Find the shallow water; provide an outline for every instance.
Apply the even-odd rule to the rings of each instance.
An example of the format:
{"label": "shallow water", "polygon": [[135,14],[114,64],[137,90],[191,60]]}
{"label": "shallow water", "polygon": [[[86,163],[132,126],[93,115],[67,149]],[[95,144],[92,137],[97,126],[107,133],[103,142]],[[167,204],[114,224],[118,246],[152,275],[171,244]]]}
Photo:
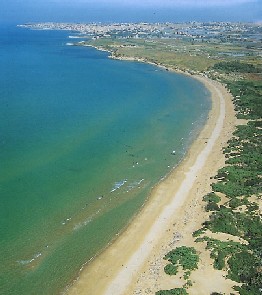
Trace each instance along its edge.
{"label": "shallow water", "polygon": [[209,94],[202,84],[189,77],[164,71],[151,65],[109,59],[107,53],[84,47],[67,46],[69,32],[33,31],[4,25],[0,30],[0,66],[5,71],[0,71],[0,149],[0,193],[1,197],[0,216],[1,253],[0,274],[0,294],[58,294],[77,274],[82,265],[102,249],[112,240],[144,202],[153,186],[179,162],[206,119],[210,106]]}

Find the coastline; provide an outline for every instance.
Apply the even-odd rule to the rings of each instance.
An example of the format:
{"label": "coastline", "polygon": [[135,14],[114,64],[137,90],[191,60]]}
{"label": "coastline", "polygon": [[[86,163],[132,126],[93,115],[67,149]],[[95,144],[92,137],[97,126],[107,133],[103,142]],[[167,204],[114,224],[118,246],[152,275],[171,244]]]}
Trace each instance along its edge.
{"label": "coastline", "polygon": [[[208,119],[202,130],[189,149],[185,157],[180,163],[163,181],[156,185],[144,206],[122,234],[98,256],[86,266],[84,266],[77,281],[65,293],[70,295],[77,294],[113,294],[117,295],[124,294],[153,294],[162,288],[168,289],[174,287],[174,282],[164,275],[163,269],[165,262],[161,259],[176,243],[188,240],[192,243],[192,232],[199,227],[205,214],[201,202],[203,195],[210,191],[211,178],[224,163],[224,157],[221,149],[232,135],[236,121],[231,96],[223,85],[202,76],[189,75],[199,80],[211,92],[212,106]],[[111,58],[126,60],[132,60],[149,63],[171,71],[174,70],[143,59],[133,58],[116,57],[111,53]],[[217,276],[218,282],[224,279],[221,271]],[[232,285],[229,281],[225,288],[231,289]],[[190,75],[188,73],[176,70],[176,72]],[[195,291],[189,294],[200,294]],[[193,212],[188,213],[188,209]],[[185,217],[190,219],[185,221]],[[180,225],[179,232],[177,226]]]}

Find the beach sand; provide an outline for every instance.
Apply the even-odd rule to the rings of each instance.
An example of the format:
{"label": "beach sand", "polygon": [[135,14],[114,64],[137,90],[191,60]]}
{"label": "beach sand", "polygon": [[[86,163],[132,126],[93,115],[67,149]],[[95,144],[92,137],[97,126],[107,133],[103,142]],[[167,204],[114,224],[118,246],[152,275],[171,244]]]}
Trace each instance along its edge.
{"label": "beach sand", "polygon": [[191,276],[194,286],[188,289],[189,294],[209,294],[213,292],[233,293],[232,288],[235,283],[226,279],[223,271],[214,270],[208,253],[204,248],[204,243],[195,243],[191,233],[200,228],[202,222],[206,220],[208,215],[205,211],[202,196],[211,191],[210,184],[218,169],[224,165],[225,160],[222,150],[231,136],[236,124],[236,120],[231,96],[223,85],[203,77],[195,76],[210,90],[212,98],[212,107],[206,124],[198,137],[192,145],[183,161],[160,183],[153,189],[148,200],[142,209],[125,230],[109,247],[86,266],[82,270],[78,279],[69,289],[67,295],[79,295],[86,294],[93,295],[152,294],[161,289],[169,289],[182,286],[184,282],[183,278],[171,277],[165,274],[163,269],[166,263],[163,257],[167,252],[177,246],[185,245],[195,247],[200,255],[200,261],[198,270],[194,271]]}

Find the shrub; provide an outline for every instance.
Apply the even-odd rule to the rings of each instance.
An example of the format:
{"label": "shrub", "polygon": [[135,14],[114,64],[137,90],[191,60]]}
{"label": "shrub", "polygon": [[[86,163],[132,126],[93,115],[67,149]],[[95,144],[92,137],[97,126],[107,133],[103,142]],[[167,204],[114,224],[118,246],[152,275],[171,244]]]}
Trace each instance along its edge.
{"label": "shrub", "polygon": [[219,206],[214,202],[209,202],[206,206],[205,208],[207,212],[210,211],[218,211],[219,210]]}
{"label": "shrub", "polygon": [[166,290],[161,290],[156,292],[155,295],[188,295],[188,294],[185,288],[174,288],[176,289]]}
{"label": "shrub", "polygon": [[238,61],[231,61],[229,62],[220,62],[214,65],[213,68],[217,70],[221,70],[227,72],[227,73],[231,72],[248,73],[259,73],[259,69],[254,66],[255,65],[244,63],[242,63]]}
{"label": "shrub", "polygon": [[192,270],[197,269],[198,266],[197,265],[199,260],[199,256],[197,255],[196,250],[192,247],[181,246],[169,252],[164,258],[165,259],[172,263],[174,265],[181,265],[184,271],[185,270]]}
{"label": "shrub", "polygon": [[175,265],[171,264],[167,264],[164,269],[165,273],[169,275],[176,275],[178,271],[178,267]]}
{"label": "shrub", "polygon": [[220,202],[221,198],[216,194],[212,192],[208,194],[203,197],[203,201],[210,203],[213,202],[211,203],[216,203]]}
{"label": "shrub", "polygon": [[205,232],[206,229],[205,228],[201,228],[201,229],[194,231],[192,235],[193,237],[197,237]]}

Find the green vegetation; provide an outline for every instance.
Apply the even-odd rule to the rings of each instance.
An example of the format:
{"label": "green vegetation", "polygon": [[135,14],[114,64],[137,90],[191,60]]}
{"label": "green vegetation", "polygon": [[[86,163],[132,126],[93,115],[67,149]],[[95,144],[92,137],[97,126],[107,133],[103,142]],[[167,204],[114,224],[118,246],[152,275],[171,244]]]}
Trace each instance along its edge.
{"label": "green vegetation", "polygon": [[189,247],[181,246],[171,251],[167,254],[165,255],[164,259],[165,259],[172,263],[170,265],[177,269],[180,265],[182,267],[184,271],[188,270],[191,271],[195,269],[197,269],[197,265],[199,260],[199,256],[197,255],[196,251],[193,247]]}
{"label": "green vegetation", "polygon": [[101,39],[86,42],[87,44],[95,46],[101,47],[112,52],[113,56],[118,58],[125,57],[130,57],[139,59],[143,59],[150,62],[182,70],[193,71],[203,71],[207,70],[217,62],[216,58],[211,57],[210,55],[213,50],[214,44],[193,44],[189,41],[173,39],[136,39],[132,38],[128,39],[118,39],[116,40],[99,38]]}
{"label": "green vegetation", "polygon": [[[238,118],[247,120],[246,124],[237,126],[232,138],[228,141],[228,145],[223,149],[226,159],[226,165],[219,170],[212,185],[212,192],[204,196],[202,200],[206,202],[205,211],[210,212],[209,219],[204,222],[203,227],[193,232],[193,237],[197,237],[196,242],[206,243],[206,249],[210,252],[210,256],[214,261],[213,265],[215,269],[228,271],[227,278],[242,284],[233,288],[241,295],[253,295],[261,293],[262,279],[262,219],[258,204],[261,199],[262,193],[262,91],[262,83],[259,67],[252,64],[234,61],[216,63],[213,67],[211,72],[213,76],[219,75],[234,97],[234,103]],[[238,243],[229,239],[225,241],[208,237],[207,230],[216,233],[225,233],[239,238]],[[224,194],[223,203],[217,192]],[[172,262],[172,253],[168,260]],[[188,279],[189,275],[184,276]]]}
{"label": "green vegetation", "polygon": [[176,275],[178,271],[178,269],[177,265],[169,264],[167,264],[164,269],[165,273],[169,275]]}
{"label": "green vegetation", "polygon": [[188,295],[187,291],[183,288],[174,288],[176,289],[166,290],[162,290],[155,293],[157,295]]}
{"label": "green vegetation", "polygon": [[[242,125],[238,126],[236,131],[234,132],[233,137],[228,143],[228,147],[223,150],[227,159],[226,163],[227,165],[219,170],[216,177],[219,181],[212,185],[213,190],[226,194],[229,198],[253,195],[259,195],[262,191],[261,187],[262,161],[262,156],[261,158],[262,150],[261,142],[262,136],[261,121],[251,121],[246,125]],[[249,109],[253,109],[253,107]]]}
{"label": "green vegetation", "polygon": [[232,72],[245,73],[259,73],[260,71],[259,69],[252,64],[242,63],[241,62],[234,60],[236,61],[226,62],[222,62],[215,64],[213,68],[216,70],[220,70],[225,72],[228,73]]}
{"label": "green vegetation", "polygon": [[202,229],[199,229],[194,232],[193,232],[192,236],[193,234],[193,237],[197,237],[201,235],[205,232],[206,229],[204,228],[200,228]]}
{"label": "green vegetation", "polygon": [[203,197],[203,200],[207,202],[206,209],[206,211],[215,211],[219,209],[219,207],[217,203],[219,203],[221,199],[219,196],[214,193],[211,193],[207,194],[207,195]]}
{"label": "green vegetation", "polygon": [[218,203],[222,200],[221,199],[219,196],[212,192],[213,193],[210,193],[204,196],[203,199],[205,201],[209,203]]}
{"label": "green vegetation", "polygon": [[241,244],[241,243],[230,241],[225,242],[215,239],[210,238],[206,236],[198,239],[198,242],[207,242],[206,250],[207,249],[211,251],[210,257],[214,259],[214,268],[217,269],[221,270],[221,269],[225,268],[226,263],[226,259],[230,258],[236,254],[246,249],[246,246]]}
{"label": "green vegetation", "polygon": [[[241,119],[250,119],[252,120],[261,119],[262,115],[262,80],[241,80],[243,81],[229,82],[228,87],[234,97],[235,110],[237,111],[237,117]],[[260,126],[257,127],[261,126],[261,121],[253,122]],[[256,77],[259,78],[260,76]]]}
{"label": "green vegetation", "polygon": [[219,76],[230,73],[239,74],[256,74],[261,72],[261,63],[258,58],[260,48],[259,41],[256,48],[256,43],[251,47],[246,46],[245,42],[236,44],[221,40],[210,42],[210,41],[194,42],[194,40],[187,38],[144,38],[133,38],[101,38],[94,40],[90,40],[80,44],[81,45],[87,44],[105,49],[111,52],[113,56],[117,58],[126,57],[130,57],[144,60],[176,69],[183,70],[191,73],[208,72],[218,72]]}
{"label": "green vegetation", "polygon": [[[252,294],[250,295],[260,294],[260,289],[262,285],[262,222],[258,202],[262,194],[262,120],[262,84],[260,74],[257,74],[256,80],[249,80],[231,81],[226,84],[228,88],[234,96],[234,103],[238,118],[249,120],[246,125],[237,126],[232,138],[229,140],[228,145],[223,151],[226,158],[226,166],[220,169],[215,177],[216,182],[212,184],[213,191],[223,193],[227,200],[219,206],[217,201],[214,197],[215,193],[209,194],[202,199],[207,202],[206,211],[211,211],[209,220],[203,223],[203,228],[198,231],[204,233],[207,228],[215,233],[221,232],[242,238],[245,243],[229,241],[221,241],[198,235],[196,242],[206,242],[206,249],[210,250],[210,257],[214,259],[214,267],[217,269],[228,269],[228,278],[243,285],[234,287],[241,295]],[[245,74],[250,73],[258,73],[257,68],[250,65],[233,62],[231,63],[221,63],[214,66],[215,69],[226,71],[237,71]],[[250,201],[251,196],[258,201]]]}
{"label": "green vegetation", "polygon": [[198,268],[199,257],[194,248],[192,247],[181,246],[176,248],[165,255],[164,259],[168,260],[170,263],[165,266],[164,271],[169,275],[176,275],[178,272],[180,266],[184,272],[183,278],[187,281],[186,282],[183,287],[184,288],[177,288],[169,290],[163,290],[156,292],[156,295],[160,295],[179,294],[185,295],[183,294],[188,294],[186,290],[188,288],[192,286],[193,285],[191,280],[189,280],[190,275],[192,270],[194,270]]}

